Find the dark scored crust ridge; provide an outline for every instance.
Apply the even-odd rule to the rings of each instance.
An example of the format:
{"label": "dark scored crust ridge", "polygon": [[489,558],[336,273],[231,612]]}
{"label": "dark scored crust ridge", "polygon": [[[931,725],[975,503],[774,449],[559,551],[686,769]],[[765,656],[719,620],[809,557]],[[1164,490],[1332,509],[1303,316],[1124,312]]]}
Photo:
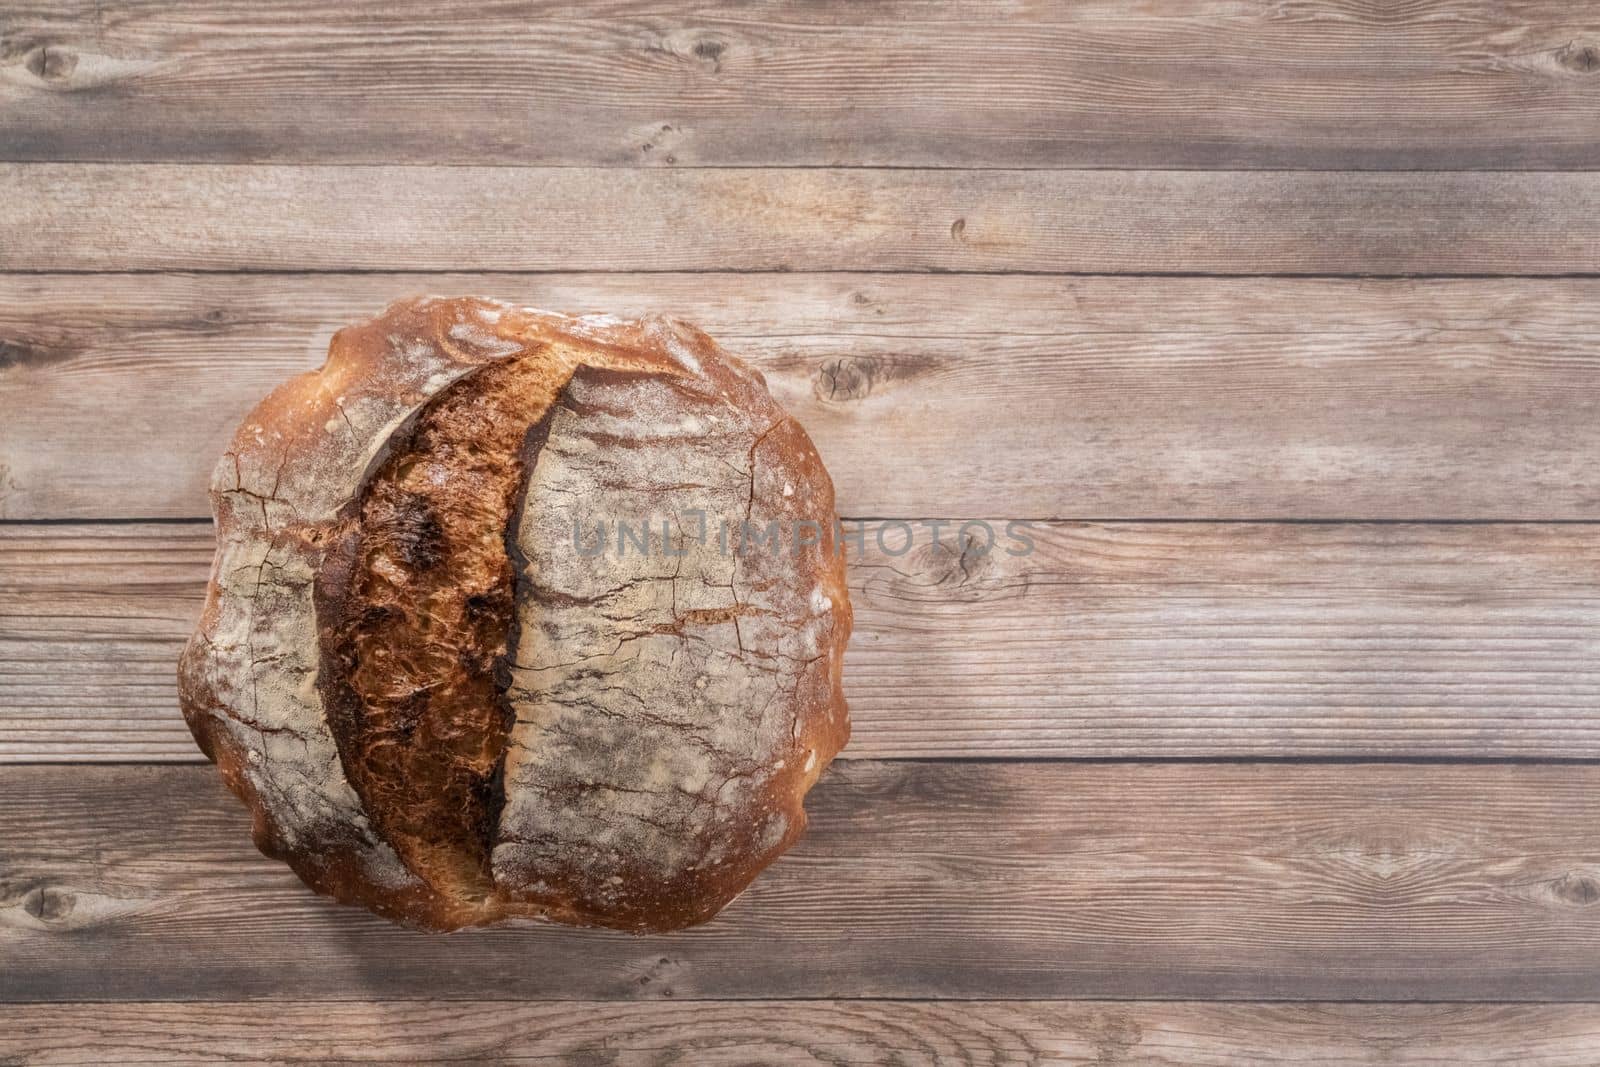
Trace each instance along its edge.
{"label": "dark scored crust ridge", "polygon": [[344,768],[375,826],[408,865],[442,893],[482,899],[493,894],[489,857],[500,807],[497,783],[513,715],[503,687],[508,638],[514,627],[513,573],[505,535],[522,483],[525,443],[557,385],[534,347],[472,372],[434,398],[364,488],[340,549],[319,574],[319,625],[323,655],[322,690]]}

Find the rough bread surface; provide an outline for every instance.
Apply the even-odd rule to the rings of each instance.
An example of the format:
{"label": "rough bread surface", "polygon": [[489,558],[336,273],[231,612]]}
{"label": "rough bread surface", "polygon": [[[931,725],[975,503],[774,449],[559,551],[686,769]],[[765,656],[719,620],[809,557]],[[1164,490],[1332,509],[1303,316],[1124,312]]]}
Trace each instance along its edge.
{"label": "rough bread surface", "polygon": [[318,890],[416,926],[447,929],[525,917],[642,931],[674,929],[711,918],[804,831],[803,797],[849,736],[839,671],[851,623],[830,480],[805,432],[775,405],[760,376],[689,325],[668,319],[573,318],[479,299],[400,301],[372,322],[338,332],[325,366],[282,385],[247,417],[212,481],[219,544],[205,610],[179,668],[182,708],[198,742],[253,813],[255,841]]}

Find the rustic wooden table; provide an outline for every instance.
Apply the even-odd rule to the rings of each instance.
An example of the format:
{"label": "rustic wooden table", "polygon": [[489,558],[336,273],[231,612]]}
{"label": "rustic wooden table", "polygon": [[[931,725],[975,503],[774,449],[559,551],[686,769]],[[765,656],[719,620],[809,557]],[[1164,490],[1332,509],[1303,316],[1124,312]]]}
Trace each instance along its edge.
{"label": "rustic wooden table", "polygon": [[[844,0],[324,3],[319,0],[0,0],[0,1063],[484,1057],[543,1062],[1600,1063],[1600,77],[1600,12],[1561,0]],[[755,362],[820,444],[849,517],[1034,520],[1037,552],[984,555],[952,528],[901,556],[869,544],[851,563],[858,627],[847,664],[856,738],[813,795],[810,836],[711,925],[664,938],[527,927],[428,937],[317,898],[249,846],[247,817],[192,746],[175,706],[173,663],[198,610],[212,543],[203,483],[234,423],[273,383],[319,362],[333,328],[417,291],[492,295],[555,309],[682,313]]]}

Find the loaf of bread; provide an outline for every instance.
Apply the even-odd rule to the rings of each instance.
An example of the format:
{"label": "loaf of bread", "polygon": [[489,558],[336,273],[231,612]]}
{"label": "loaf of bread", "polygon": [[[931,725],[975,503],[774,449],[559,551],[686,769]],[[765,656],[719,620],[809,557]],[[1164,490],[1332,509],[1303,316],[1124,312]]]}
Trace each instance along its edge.
{"label": "loaf of bread", "polygon": [[807,434],[773,402],[760,375],[683,321],[561,316],[473,298],[408,300],[334,336],[326,364],[279,387],[245,419],[211,483],[218,547],[206,606],[179,668],[183,712],[200,746],[253,813],[255,842],[317,890],[412,925],[444,930],[523,917],[644,932],[679,928],[711,918],[803,832],[803,797],[849,736],[840,665],[851,622],[831,483]]}

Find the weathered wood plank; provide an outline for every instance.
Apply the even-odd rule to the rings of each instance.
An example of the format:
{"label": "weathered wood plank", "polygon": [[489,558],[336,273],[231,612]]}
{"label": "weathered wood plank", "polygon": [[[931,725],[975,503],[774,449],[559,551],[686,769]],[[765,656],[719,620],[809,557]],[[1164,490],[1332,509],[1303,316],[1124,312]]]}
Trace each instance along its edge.
{"label": "weathered wood plank", "polygon": [[1358,274],[1367,273],[1564,274],[1600,271],[1600,173],[1429,173],[829,169],[618,169],[451,166],[235,166],[0,163],[0,269],[13,270],[796,270]]}
{"label": "weathered wood plank", "polygon": [[1600,332],[1600,279],[1335,280],[993,276],[340,274],[336,275],[0,275],[0,518],[205,516],[204,483],[242,415],[280,380],[321,362],[332,331],[409,292],[482,293],[564,310],[671,311],[692,318],[763,368],[778,398],[808,426],[830,467],[846,514],[881,516],[1002,515],[1035,517],[1600,519],[1600,362],[1589,339]]}
{"label": "weathered wood plank", "polygon": [[208,767],[0,767],[0,1000],[352,1000],[398,998],[697,999],[827,997],[1581,1000],[1600,998],[1600,798],[1600,766],[1588,764],[851,763],[836,764],[808,800],[813,822],[808,837],[710,925],[657,938],[533,926],[441,936],[399,930],[380,919],[318,899],[247,843],[247,816]]}
{"label": "weathered wood plank", "polygon": [[0,153],[9,159],[515,163],[641,166],[698,164],[1419,168],[1595,167],[1600,106],[1590,81],[1600,53],[1600,23],[1589,10],[1556,0],[1441,0],[1395,5],[1336,0],[1163,2],[823,3],[637,2],[567,4],[400,0],[378,10],[302,0],[266,5],[224,0],[153,4],[122,0],[36,0],[8,3],[0,27]]}
{"label": "weathered wood plank", "polygon": [[[898,556],[906,531],[877,526],[849,551],[857,628],[845,663],[855,728],[848,758],[961,757],[1600,757],[1599,526],[1476,526],[1205,524],[1045,524],[1032,529],[1033,554],[1015,557],[997,520],[998,547],[982,557],[947,524],[936,547],[929,527],[917,524],[915,549]],[[209,525],[0,526],[0,761],[199,760],[176,708],[174,665],[199,609],[212,548]]]}
{"label": "weathered wood plank", "polygon": [[1527,1067],[1591,1067],[1600,1038],[1600,1009],[1593,1005],[970,1001],[790,1001],[518,1003],[407,1000],[378,1002],[162,1003],[41,1004],[0,1006],[0,1056],[40,1067],[156,1060],[175,1063],[354,1062],[431,1062],[488,1059],[496,1063],[667,1065],[691,1057],[697,1067],[759,1063],[894,1064],[906,1067],[1141,1064],[1147,1067],[1239,1067],[1314,1063],[1326,1067],[1459,1067],[1464,1063],[1513,1063]]}

